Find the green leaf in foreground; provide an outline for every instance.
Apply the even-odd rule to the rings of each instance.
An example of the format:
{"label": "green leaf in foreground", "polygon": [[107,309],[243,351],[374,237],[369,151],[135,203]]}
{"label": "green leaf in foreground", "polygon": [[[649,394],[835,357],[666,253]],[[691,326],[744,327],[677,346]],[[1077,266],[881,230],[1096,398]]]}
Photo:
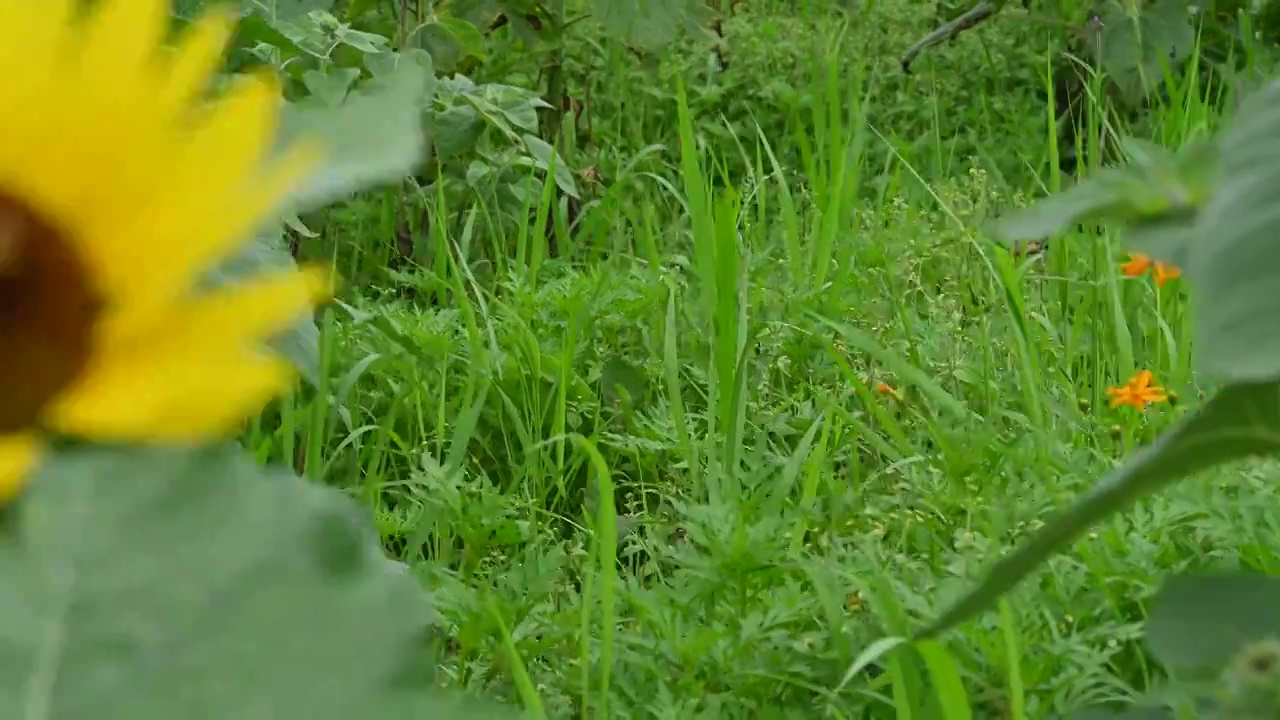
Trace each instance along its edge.
{"label": "green leaf in foreground", "polygon": [[1169,669],[1179,673],[1218,673],[1248,645],[1266,639],[1280,639],[1280,578],[1260,575],[1217,574],[1180,576],[1169,579],[1155,598],[1146,626],[1147,642],[1153,654]]}
{"label": "green leaf in foreground", "polygon": [[1280,293],[1276,293],[1276,282],[1280,275],[1280,245],[1276,241],[1280,218],[1280,117],[1280,81],[1275,81],[1247,98],[1221,139],[1222,167],[1220,184],[1211,201],[1204,208],[1198,229],[1199,242],[1194,245],[1188,275],[1196,290],[1197,321],[1195,342],[1199,369],[1214,381],[1249,382],[1280,377]]}
{"label": "green leaf in foreground", "polygon": [[[1219,146],[1210,142],[1192,143],[1176,154],[1152,143],[1130,138],[1123,142],[1129,165],[1104,170],[1064,191],[1039,200],[1029,207],[1014,212],[996,222],[994,233],[1006,242],[1040,241],[1065,232],[1080,222],[1117,222],[1149,227],[1190,227],[1198,209],[1207,201],[1215,188],[1219,159]],[[1180,241],[1171,248],[1168,243],[1145,247],[1135,244],[1130,246],[1153,254],[1164,261],[1172,263],[1183,249]],[[1141,245],[1151,245],[1151,232],[1147,232]]]}
{"label": "green leaf in foreground", "polygon": [[430,608],[415,581],[385,558],[353,502],[341,494],[280,472],[263,472],[232,449],[120,451],[84,449],[50,459],[20,503],[6,511],[0,530],[0,558],[5,579],[0,593],[0,717],[72,720],[147,720],[253,718],[329,718],[478,717],[449,701],[431,697],[429,683],[410,691],[404,676],[427,661],[422,637],[431,620]]}
{"label": "green leaf in foreground", "polygon": [[1280,436],[1274,428],[1280,427],[1280,382],[1237,384],[1226,388],[1100,482],[1014,552],[996,564],[979,585],[918,634],[917,638],[934,637],[984,611],[1049,557],[1059,552],[1091,525],[1132,505],[1138,500],[1196,472],[1230,460],[1280,451]]}
{"label": "green leaf in foreground", "polygon": [[386,55],[390,59],[377,63],[377,71],[366,89],[353,91],[337,108],[288,106],[280,139],[282,144],[302,136],[317,138],[323,143],[326,153],[322,167],[308,177],[290,196],[290,210],[301,211],[317,207],[374,184],[397,180],[412,173],[425,158],[426,143],[423,125],[423,110],[434,92],[435,80],[429,55],[421,51],[412,51],[399,55]]}

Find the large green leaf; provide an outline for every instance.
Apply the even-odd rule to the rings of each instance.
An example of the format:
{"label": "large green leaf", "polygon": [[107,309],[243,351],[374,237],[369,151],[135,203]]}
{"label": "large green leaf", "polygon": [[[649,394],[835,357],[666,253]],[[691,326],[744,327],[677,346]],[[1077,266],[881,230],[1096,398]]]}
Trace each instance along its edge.
{"label": "large green leaf", "polygon": [[593,0],[592,9],[594,15],[608,32],[616,38],[631,45],[653,50],[659,49],[673,41],[682,28],[695,27],[708,18],[708,4],[699,0]]}
{"label": "large green leaf", "polygon": [[1266,639],[1280,638],[1280,578],[1260,575],[1180,575],[1168,580],[1155,599],[1146,626],[1147,642],[1156,658],[1176,673],[1217,674],[1249,644]]}
{"label": "large green leaf", "polygon": [[[1005,241],[1037,241],[1062,233],[1081,222],[1114,222],[1132,224],[1136,232],[1130,244],[1152,252],[1168,263],[1183,257],[1185,241],[1172,229],[1189,229],[1196,218],[1196,211],[1207,202],[1215,188],[1219,163],[1219,150],[1216,144],[1208,142],[1193,143],[1176,154],[1149,142],[1127,137],[1122,143],[1128,162],[1124,167],[1106,169],[1064,191],[1040,200],[999,220],[994,232]],[[1159,227],[1160,233],[1150,232]]]}
{"label": "large green leaf", "polygon": [[1227,387],[1160,437],[1154,444],[1142,449],[1011,554],[997,563],[980,584],[919,633],[919,637],[934,637],[985,610],[1052,555],[1064,549],[1088,527],[1180,479],[1228,460],[1280,451],[1280,383],[1276,382],[1244,383]]}
{"label": "large green leaf", "polygon": [[375,184],[398,180],[412,173],[424,160],[426,144],[422,112],[434,92],[435,82],[429,55],[422,51],[412,51],[399,55],[386,54],[371,70],[375,75],[366,88],[350,92],[342,104],[332,108],[319,103],[305,106],[288,106],[284,118],[281,144],[302,136],[313,137],[322,142],[326,151],[324,164],[296,189],[290,197],[290,209],[301,211],[343,198],[352,192]]}
{"label": "large green leaf", "polygon": [[1137,105],[1163,81],[1165,66],[1186,59],[1195,48],[1195,34],[1188,11],[1188,0],[1158,0],[1148,3],[1108,0],[1102,13],[1102,63],[1109,76],[1120,88],[1126,101]]}
{"label": "large green leaf", "polygon": [[147,720],[253,718],[333,718],[479,717],[451,700],[432,696],[432,683],[411,688],[406,675],[429,662],[422,639],[433,615],[417,582],[385,558],[356,506],[346,496],[281,472],[264,472],[231,448],[201,450],[72,450],[48,461],[21,502],[7,510],[0,528],[0,561],[5,579],[0,595],[0,717],[60,720]]}
{"label": "large green leaf", "polygon": [[1275,291],[1280,272],[1280,151],[1280,81],[1275,81],[1245,100],[1233,122],[1220,139],[1222,156],[1221,182],[1214,196],[1203,209],[1199,230],[1200,241],[1193,246],[1188,276],[1195,288],[1197,308],[1196,343],[1198,368],[1214,381],[1247,382],[1280,377],[1280,294]]}

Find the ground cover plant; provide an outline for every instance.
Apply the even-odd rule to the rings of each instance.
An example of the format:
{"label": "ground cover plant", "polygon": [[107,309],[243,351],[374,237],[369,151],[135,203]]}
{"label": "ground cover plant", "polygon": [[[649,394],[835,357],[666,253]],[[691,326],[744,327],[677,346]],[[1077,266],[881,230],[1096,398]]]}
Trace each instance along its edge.
{"label": "ground cover plant", "polygon": [[[254,339],[294,323],[272,340],[304,380],[246,422],[236,450],[120,452],[58,445],[21,493],[1,552],[24,579],[0,599],[16,622],[58,597],[22,637],[0,696],[16,717],[246,714],[256,687],[274,687],[275,716],[473,714],[477,717],[828,718],[1275,717],[1277,705],[1277,492],[1275,387],[1271,233],[1276,191],[1275,4],[1025,3],[939,43],[916,41],[980,5],[760,0],[724,3],[243,0],[222,73],[232,88],[244,72],[274,77],[284,98],[283,138],[320,138],[328,158],[275,209],[283,217],[209,277],[220,285],[299,263],[332,267],[337,296],[313,317],[266,320]],[[229,625],[286,649],[248,664],[213,632],[156,634],[172,642],[108,677],[90,671],[140,643],[148,615],[175,624],[225,606],[247,608]],[[128,614],[130,558],[173,545],[147,568],[173,592]],[[210,3],[178,0],[173,27],[191,33]],[[177,648],[217,649],[167,675],[150,658],[180,657]],[[245,567],[275,569],[286,581],[231,585]],[[84,594],[39,560],[88,572]],[[324,696],[299,690],[353,669]],[[42,650],[74,637],[64,667]],[[1107,34],[1105,58],[1080,42]],[[115,635],[90,624],[115,612]],[[187,683],[210,694],[160,692]]]}

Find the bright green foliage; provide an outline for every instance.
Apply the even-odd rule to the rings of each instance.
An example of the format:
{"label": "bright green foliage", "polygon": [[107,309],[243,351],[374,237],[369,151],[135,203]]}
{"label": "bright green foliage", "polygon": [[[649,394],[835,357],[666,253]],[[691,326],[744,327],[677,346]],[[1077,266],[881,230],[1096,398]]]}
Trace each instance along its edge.
{"label": "bright green foliage", "polygon": [[[1008,557],[998,562],[980,585],[920,634],[926,637],[945,631],[985,609],[1045,561],[1097,523],[1170,484],[1216,465],[1246,457],[1280,452],[1280,308],[1276,303],[1276,277],[1280,275],[1280,249],[1275,242],[1280,213],[1280,109],[1280,85],[1274,82],[1248,99],[1227,129],[1211,143],[1195,146],[1178,158],[1145,144],[1130,145],[1133,166],[1108,171],[1003,223],[1009,239],[1042,237],[1083,219],[1112,219],[1137,224],[1146,248],[1160,259],[1181,263],[1195,293],[1198,310],[1197,358],[1206,378],[1225,387],[1152,444],[1138,452]],[[1271,638],[1280,630],[1275,609],[1280,593],[1270,579],[1226,578],[1214,581],[1184,578],[1169,587],[1151,625],[1153,650],[1173,669],[1221,667],[1248,642]],[[1280,694],[1250,694],[1245,705],[1223,711],[1230,717],[1272,717],[1280,705]]]}
{"label": "bright green foliage", "polygon": [[10,718],[309,718],[465,717],[462,707],[424,695],[420,668],[431,668],[424,632],[433,615],[416,581],[380,554],[370,529],[350,499],[285,473],[261,471],[237,450],[66,450],[47,463],[20,504],[7,510],[0,531],[0,560],[7,576],[0,593],[5,642],[0,655],[0,715]]}
{"label": "bright green foliage", "polygon": [[1136,501],[1194,473],[1244,457],[1280,452],[1280,381],[1244,383],[1229,386],[1162,435],[1158,441],[1134,455],[1015,552],[995,565],[979,587],[921,633],[927,637],[944,631],[987,608],[1045,561],[1050,555],[1060,551],[1089,528],[1113,514],[1125,510]]}
{"label": "bright green foliage", "polygon": [[[1043,101],[1067,51],[1088,58],[1080,31],[1094,3],[1031,1],[1029,12],[1071,24],[1040,23],[1012,1],[997,21],[940,47],[908,77],[890,60],[933,22],[932,3],[723,2],[723,56],[681,37],[657,54],[679,4],[357,0],[269,21],[260,7],[248,15],[233,64],[265,63],[279,70],[297,107],[341,106],[411,54],[426,52],[439,78],[418,111],[434,152],[413,178],[289,222],[310,257],[336,260],[348,288],[326,326],[320,386],[294,394],[253,422],[243,442],[261,457],[347,489],[372,503],[384,544],[426,578],[442,618],[444,683],[522,703],[533,717],[1053,717],[1097,700],[1119,702],[1161,684],[1139,636],[1147,600],[1170,569],[1280,568],[1274,542],[1275,464],[1242,463],[1175,486],[1175,480],[1208,464],[1274,450],[1275,382],[1231,383],[1206,401],[1196,396],[1214,350],[1201,341],[1205,276],[1190,256],[1212,234],[1200,226],[1227,186],[1270,171],[1222,173],[1232,133],[1201,143],[1221,104],[1178,71],[1205,65],[1208,54],[1184,56],[1189,27],[1210,51],[1266,44],[1223,40],[1229,22],[1175,18],[1171,2],[1108,18],[1099,36],[1130,45],[1111,58],[1097,104],[1119,97],[1122,76],[1149,94],[1140,132],[1159,143],[1125,142],[1126,165],[1015,215],[1008,210],[1061,181],[1051,171]],[[912,648],[908,639],[971,587],[971,579],[1004,556],[989,584],[941,624],[981,607],[1055,551],[1061,552],[995,612]],[[1107,408],[1106,389],[1145,367],[1182,399],[1139,411]],[[1116,274],[1124,250],[1146,251],[1187,271],[1167,288]],[[1053,240],[1033,263],[985,244],[981,230],[994,220],[1007,237]],[[1217,688],[1252,706],[1258,689],[1233,677]],[[1095,218],[1128,226],[1075,243]],[[1089,717],[1173,717],[1163,708]],[[940,2],[949,18],[972,8]],[[1268,71],[1259,52],[1249,70]]]}

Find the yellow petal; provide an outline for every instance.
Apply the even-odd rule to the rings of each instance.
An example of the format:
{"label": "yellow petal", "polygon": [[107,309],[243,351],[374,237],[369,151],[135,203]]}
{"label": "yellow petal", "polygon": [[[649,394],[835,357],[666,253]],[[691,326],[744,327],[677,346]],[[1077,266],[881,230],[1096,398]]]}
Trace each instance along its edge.
{"label": "yellow petal", "polygon": [[206,89],[211,78],[222,62],[222,54],[234,28],[235,14],[227,7],[219,7],[206,12],[184,31],[174,54],[164,68],[155,101],[165,110],[168,117],[175,119],[182,113],[189,110]]}
{"label": "yellow petal", "polygon": [[0,435],[0,505],[10,503],[28,483],[40,454],[41,445],[35,437],[30,435]]}
{"label": "yellow petal", "polygon": [[66,433],[108,440],[142,442],[201,442],[232,432],[249,415],[258,411],[270,399],[287,388],[293,377],[292,369],[285,361],[258,353],[242,352],[210,357],[177,354],[160,358],[146,358],[129,372],[117,367],[113,373],[95,375],[92,383],[83,383],[56,402],[47,412],[45,421],[50,427]]}
{"label": "yellow petal", "polygon": [[[148,66],[163,43],[170,16],[170,0],[98,0],[80,29],[81,77],[98,81],[88,83],[89,89],[100,89],[104,85],[133,85],[149,76]],[[145,88],[127,87],[129,91],[138,92]]]}
{"label": "yellow petal", "polygon": [[[243,82],[237,92],[219,102],[185,146],[176,153],[163,171],[166,187],[183,189],[160,197],[165,201],[113,219],[118,236],[113,253],[97,247],[108,290],[135,296],[139,303],[165,304],[193,285],[200,275],[250,241],[285,195],[315,164],[315,152],[304,149],[286,154],[265,169],[268,149],[275,143],[274,128],[281,102],[274,82]],[[138,276],[149,278],[146,283],[137,283]]]}
{"label": "yellow petal", "polygon": [[107,359],[101,362],[134,365],[137,357],[156,353],[199,352],[216,353],[255,347],[276,333],[286,328],[331,295],[331,274],[319,266],[262,275],[214,289],[196,297],[165,308],[163,315],[156,315],[149,306],[136,315],[123,307],[121,315],[104,320],[99,336],[99,354]]}
{"label": "yellow petal", "polygon": [[[0,47],[0,59],[7,61],[6,67],[20,67],[45,71],[65,48],[67,30],[71,25],[70,20],[75,0],[42,0],[38,2],[26,2],[7,0],[0,4],[0,27],[12,29],[21,28],[19,32],[10,32]],[[24,73],[15,73],[13,77],[6,78],[6,93],[9,85]],[[20,62],[13,64],[12,58],[21,58]]]}

